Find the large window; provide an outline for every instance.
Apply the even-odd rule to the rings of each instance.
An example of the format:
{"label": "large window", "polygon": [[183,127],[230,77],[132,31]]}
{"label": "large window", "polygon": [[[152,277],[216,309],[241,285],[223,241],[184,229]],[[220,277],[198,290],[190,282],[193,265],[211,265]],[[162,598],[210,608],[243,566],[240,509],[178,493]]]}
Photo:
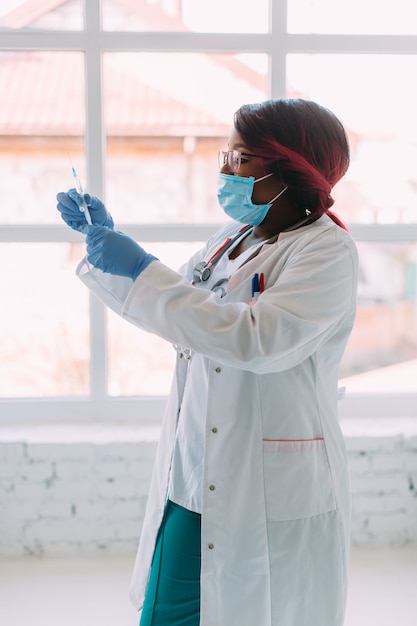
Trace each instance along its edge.
{"label": "large window", "polygon": [[88,293],[73,273],[83,254],[83,238],[63,225],[55,208],[55,194],[72,186],[71,166],[75,166],[87,191],[104,199],[119,228],[132,235],[171,267],[180,266],[225,219],[216,202],[217,150],[225,146],[235,111],[241,104],[279,97],[301,97],[315,100],[333,110],[345,124],[353,155],[350,171],[334,190],[336,212],[348,223],[360,251],[360,279],[357,321],[342,364],[341,385],[347,389],[340,413],[360,416],[417,414],[417,128],[414,117],[417,109],[417,11],[414,0],[401,0],[394,11],[375,1],[307,0],[258,0],[215,0],[205,3],[190,0],[67,0],[9,0],[0,6],[0,201],[0,287],[2,295],[0,334],[0,414],[3,419],[158,419],[169,389],[174,359],[173,347],[117,318]]}

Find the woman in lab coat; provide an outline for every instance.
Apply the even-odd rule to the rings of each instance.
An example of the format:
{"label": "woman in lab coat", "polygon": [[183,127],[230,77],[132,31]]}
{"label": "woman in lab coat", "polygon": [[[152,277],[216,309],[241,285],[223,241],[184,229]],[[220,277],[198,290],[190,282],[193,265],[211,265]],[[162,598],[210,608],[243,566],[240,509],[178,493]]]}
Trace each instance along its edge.
{"label": "woman in lab coat", "polygon": [[87,257],[78,268],[79,277],[106,304],[131,323],[165,339],[177,346],[177,365],[163,423],[131,588],[131,599],[142,612],[141,626],[342,626],[346,601],[350,503],[345,447],[337,417],[339,365],[354,321],[357,279],[357,255],[355,245],[340,220],[330,211],[332,186],[347,172],[349,152],[345,131],[336,116],[316,103],[302,100],[278,100],[241,107],[236,114],[227,152],[220,152],[219,203],[231,218],[179,272],[169,269],[124,234],[114,231],[111,217],[100,200],[88,198],[93,226],[88,226],[78,209],[81,199],[74,190],[58,196],[58,207],[65,222],[87,234]]}

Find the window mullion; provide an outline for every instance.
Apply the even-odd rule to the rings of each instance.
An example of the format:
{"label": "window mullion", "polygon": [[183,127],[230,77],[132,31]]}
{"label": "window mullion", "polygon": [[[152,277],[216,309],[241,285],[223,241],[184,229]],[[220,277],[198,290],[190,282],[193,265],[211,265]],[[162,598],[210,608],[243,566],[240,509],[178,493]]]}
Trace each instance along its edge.
{"label": "window mullion", "polygon": [[107,318],[103,303],[98,300],[91,292],[89,301],[90,305],[90,381],[91,396],[95,410],[99,411],[102,406],[107,394],[108,355],[107,346]]}
{"label": "window mullion", "polygon": [[[100,34],[100,0],[94,0],[84,3],[85,17],[85,27],[88,34],[85,45],[85,85],[86,119],[85,144],[86,156],[88,189],[90,193],[104,199],[105,138],[104,133],[102,76],[102,54]],[[106,315],[102,304],[90,294],[90,376],[91,394],[94,406],[92,411],[99,412],[105,399],[107,384],[107,340]]]}
{"label": "window mullion", "polygon": [[85,140],[87,167],[88,187],[91,193],[100,197],[104,198],[104,162],[105,146],[103,112],[102,65],[102,54],[100,34],[100,5],[99,0],[94,0],[85,4],[85,21],[88,34],[85,41],[85,88],[86,110],[86,131]]}
{"label": "window mullion", "polygon": [[269,59],[269,91],[271,99],[286,97],[286,51],[287,29],[287,0],[270,0],[270,28],[272,37],[270,54]]}

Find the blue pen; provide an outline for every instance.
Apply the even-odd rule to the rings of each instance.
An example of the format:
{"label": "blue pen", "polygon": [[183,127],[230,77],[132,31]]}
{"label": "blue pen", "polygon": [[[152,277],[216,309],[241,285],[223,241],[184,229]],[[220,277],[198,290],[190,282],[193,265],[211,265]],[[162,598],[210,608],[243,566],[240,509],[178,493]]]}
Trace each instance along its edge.
{"label": "blue pen", "polygon": [[256,273],[253,275],[252,282],[252,300],[254,300],[259,294],[259,275],[260,274]]}

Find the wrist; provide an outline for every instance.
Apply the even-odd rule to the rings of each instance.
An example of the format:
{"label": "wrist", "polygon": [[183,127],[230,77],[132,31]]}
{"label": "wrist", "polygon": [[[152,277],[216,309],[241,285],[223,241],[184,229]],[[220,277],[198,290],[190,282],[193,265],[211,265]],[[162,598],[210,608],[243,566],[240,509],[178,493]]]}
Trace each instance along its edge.
{"label": "wrist", "polygon": [[132,280],[135,281],[141,272],[143,272],[150,263],[158,259],[154,256],[148,253],[143,254],[145,255],[140,255],[136,264],[135,269],[132,275]]}

